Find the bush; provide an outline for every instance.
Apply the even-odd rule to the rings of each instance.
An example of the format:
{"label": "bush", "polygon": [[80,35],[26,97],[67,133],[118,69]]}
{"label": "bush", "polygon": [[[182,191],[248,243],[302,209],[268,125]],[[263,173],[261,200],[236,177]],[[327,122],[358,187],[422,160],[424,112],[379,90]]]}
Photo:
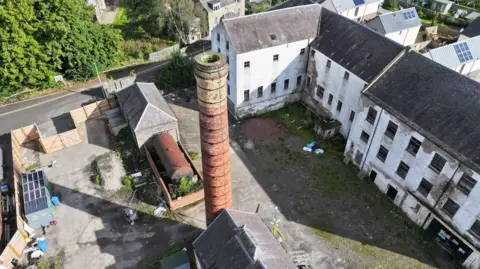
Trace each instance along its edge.
{"label": "bush", "polygon": [[197,152],[188,152],[188,154],[192,160],[197,160],[199,157],[199,153]]}
{"label": "bush", "polygon": [[198,191],[202,189],[203,187],[203,181],[199,180],[198,179],[197,183],[193,183],[192,181],[185,177],[184,177],[180,179],[180,184],[177,191],[177,196],[184,196]]}
{"label": "bush", "polygon": [[132,188],[132,178],[130,176],[126,175],[127,176],[124,176],[122,181],[122,185],[128,188]]}
{"label": "bush", "polygon": [[101,176],[97,175],[93,178],[93,184],[98,185],[100,185],[101,181],[100,177]]}

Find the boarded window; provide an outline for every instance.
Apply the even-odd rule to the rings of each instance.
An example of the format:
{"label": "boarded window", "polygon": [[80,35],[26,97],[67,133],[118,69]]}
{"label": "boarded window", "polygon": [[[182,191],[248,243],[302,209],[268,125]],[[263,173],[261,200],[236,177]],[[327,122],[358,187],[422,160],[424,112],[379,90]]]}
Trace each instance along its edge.
{"label": "boarded window", "polygon": [[258,87],[257,92],[257,97],[260,98],[263,96],[263,86],[259,86],[261,87]]}
{"label": "boarded window", "polygon": [[244,68],[249,68],[250,67],[250,63],[251,62],[247,61],[245,62],[244,63]]}
{"label": "boarded window", "polygon": [[479,220],[475,220],[475,221],[469,230],[469,232],[476,236],[476,237],[480,237],[480,222]]}
{"label": "boarded window", "polygon": [[367,143],[369,139],[370,135],[368,134],[364,131],[362,131],[360,138],[363,142]]}
{"label": "boarded window", "polygon": [[317,85],[317,89],[316,94],[319,98],[323,99],[324,93],[324,88],[319,85]]}
{"label": "boarded window", "polygon": [[389,152],[387,148],[386,148],[382,145],[381,144],[379,150],[377,154],[377,158],[383,162],[385,162],[385,161],[387,157]]}
{"label": "boarded window", "polygon": [[376,118],[377,112],[376,110],[370,107],[366,118],[366,121],[372,124],[374,123]]}
{"label": "boarded window", "polygon": [[279,59],[279,55],[277,54],[273,56],[273,61],[278,61]]}
{"label": "boarded window", "polygon": [[452,218],[458,210],[460,206],[455,202],[451,199],[449,198],[442,208],[445,213],[450,217]]}
{"label": "boarded window", "polygon": [[417,153],[421,145],[421,142],[414,137],[411,137],[411,138],[406,150],[414,156],[416,156]]}
{"label": "boarded window", "polygon": [[331,94],[329,94],[328,103],[328,105],[331,105],[333,100],[333,95]]}
{"label": "boarded window", "polygon": [[464,174],[459,181],[457,185],[457,188],[462,192],[468,196],[471,191],[476,184],[476,180],[469,176]]}
{"label": "boarded window", "polygon": [[443,168],[446,163],[446,160],[438,154],[436,153],[433,158],[429,166],[429,168],[430,168],[437,173],[439,173],[441,172]]}
{"label": "boarded window", "polygon": [[353,111],[352,110],[349,117],[349,121],[352,122],[353,122],[355,116],[355,112]]}
{"label": "boarded window", "polygon": [[427,197],[431,190],[433,186],[430,182],[423,178],[418,188],[417,189],[420,193],[426,197]]}
{"label": "boarded window", "polygon": [[275,93],[276,91],[276,83],[274,82],[275,83],[271,83],[271,93]]}
{"label": "boarded window", "polygon": [[289,79],[286,79],[284,82],[284,90],[288,90],[289,88]]}
{"label": "boarded window", "polygon": [[346,70],[344,74],[344,79],[347,80],[349,79],[349,74]]}
{"label": "boarded window", "polygon": [[396,173],[403,179],[405,179],[408,173],[410,167],[402,161],[401,161],[397,169]]}
{"label": "boarded window", "polygon": [[396,124],[391,121],[389,121],[389,123],[386,129],[385,134],[388,137],[392,139],[394,139],[394,137],[397,131],[398,127]]}
{"label": "boarded window", "polygon": [[249,101],[249,90],[245,90],[244,93],[244,99],[245,101]]}
{"label": "boarded window", "polygon": [[331,60],[327,60],[327,62],[326,67],[329,68],[331,67]]}
{"label": "boarded window", "polygon": [[343,103],[340,101],[338,101],[336,110],[339,112],[341,112],[342,107]]}

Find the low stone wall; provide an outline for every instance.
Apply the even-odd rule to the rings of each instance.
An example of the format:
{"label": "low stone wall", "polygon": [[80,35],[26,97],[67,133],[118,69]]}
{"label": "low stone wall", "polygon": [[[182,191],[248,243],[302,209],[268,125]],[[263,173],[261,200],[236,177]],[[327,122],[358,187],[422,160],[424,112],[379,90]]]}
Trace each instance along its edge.
{"label": "low stone wall", "polygon": [[170,47],[169,47],[157,52],[151,53],[149,55],[149,61],[159,61],[164,59],[170,55],[172,53],[179,50],[180,48],[178,44],[175,45]]}

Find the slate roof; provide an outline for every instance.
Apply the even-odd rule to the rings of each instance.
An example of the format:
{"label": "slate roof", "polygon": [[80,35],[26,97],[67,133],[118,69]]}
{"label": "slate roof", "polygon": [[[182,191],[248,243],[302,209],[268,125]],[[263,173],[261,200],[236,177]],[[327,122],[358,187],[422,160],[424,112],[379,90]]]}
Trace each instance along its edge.
{"label": "slate roof", "polygon": [[316,2],[313,0],[289,0],[272,7],[266,11],[269,11],[278,10],[286,8],[301,6],[306,5],[310,5]]}
{"label": "slate roof", "polygon": [[326,9],[322,9],[319,35],[312,44],[312,48],[319,51],[333,61],[342,66],[365,81],[369,83],[405,48],[403,46],[359,24],[358,23]]}
{"label": "slate roof", "polygon": [[[419,27],[422,25],[415,8],[409,8],[381,15],[368,23],[367,25],[377,31],[383,33],[381,34],[386,34],[400,31],[415,27]],[[404,14],[409,12],[414,12],[415,16],[414,18],[405,19]],[[375,23],[376,20],[379,20],[380,24],[383,28],[381,29],[374,29],[376,28],[371,26],[375,25]]]}
{"label": "slate roof", "polygon": [[[281,9],[247,16],[228,19],[223,19],[223,24],[230,38],[232,45],[239,54],[285,44],[316,37],[317,28],[321,9],[321,5],[313,4],[311,5]],[[275,40],[270,39],[272,34],[277,35]]]}
{"label": "slate roof", "polygon": [[293,269],[297,269],[290,256],[276,239],[258,214],[245,212],[229,209],[225,209],[210,225],[192,244],[204,268],[254,269],[258,268]]}
{"label": "slate roof", "polygon": [[[434,49],[432,49],[425,53],[423,55],[444,66],[448,68],[453,69],[465,63],[471,62],[480,59],[480,36],[466,39],[447,45]],[[470,50],[474,59],[461,63],[454,48],[454,44],[466,43]]]}
{"label": "slate roof", "polygon": [[480,168],[480,84],[414,52],[409,52],[401,58],[375,83],[363,93],[388,111],[402,120],[444,150],[475,169]]}
{"label": "slate roof", "polygon": [[117,97],[125,117],[131,128],[135,131],[139,131],[151,128],[152,127],[168,123],[173,121],[177,121],[176,117],[170,107],[157,88],[153,83],[142,83],[138,82],[128,87],[122,89],[117,92]]}
{"label": "slate roof", "polygon": [[477,18],[467,26],[461,33],[461,35],[462,35],[472,38],[480,35],[480,18]]}

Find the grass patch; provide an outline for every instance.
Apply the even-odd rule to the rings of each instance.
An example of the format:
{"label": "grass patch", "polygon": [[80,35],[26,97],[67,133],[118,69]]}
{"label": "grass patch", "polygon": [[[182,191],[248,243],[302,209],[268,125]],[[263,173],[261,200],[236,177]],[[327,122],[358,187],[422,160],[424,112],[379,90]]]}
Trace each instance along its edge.
{"label": "grass patch", "polygon": [[198,152],[188,152],[188,154],[192,160],[196,160],[199,159],[199,155],[200,156]]}
{"label": "grass patch", "polygon": [[306,109],[301,105],[296,103],[288,105],[281,109],[265,113],[261,116],[275,119],[278,125],[288,130],[291,134],[301,136],[308,140],[315,140],[317,136],[313,130],[314,122],[311,117],[306,115]]}
{"label": "grass patch", "polygon": [[36,265],[38,269],[62,269],[64,268],[65,254],[64,250],[61,250],[57,255],[53,257],[43,258],[36,263],[35,265]]}
{"label": "grass patch", "polygon": [[180,245],[179,246],[175,246],[170,249],[166,252],[152,260],[145,263],[138,268],[140,269],[156,269],[160,268],[160,261],[164,258],[176,253],[180,251],[185,247]]}

